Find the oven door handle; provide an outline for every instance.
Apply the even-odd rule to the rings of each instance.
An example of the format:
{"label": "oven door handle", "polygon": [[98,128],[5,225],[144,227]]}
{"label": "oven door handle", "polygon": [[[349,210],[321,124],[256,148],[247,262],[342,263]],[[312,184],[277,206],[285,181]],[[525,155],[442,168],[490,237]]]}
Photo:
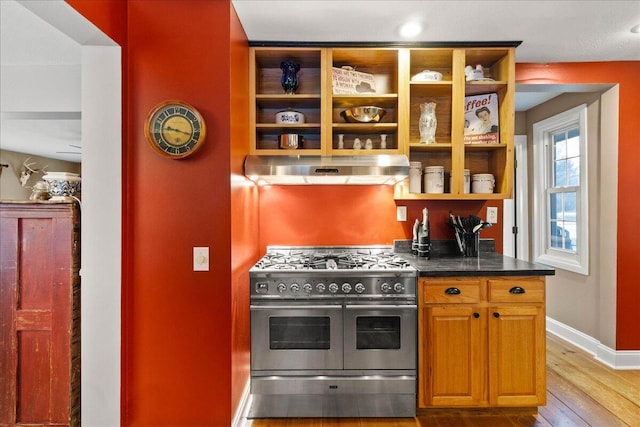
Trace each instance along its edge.
{"label": "oven door handle", "polygon": [[288,310],[293,309],[307,309],[305,310],[312,309],[342,309],[342,304],[336,304],[334,305],[250,305],[250,310],[272,310],[276,309],[277,310],[284,309]]}
{"label": "oven door handle", "polygon": [[363,304],[361,305],[346,305],[345,308],[349,310],[358,310],[381,309],[408,309],[417,310],[417,305],[388,304],[384,305],[383,304],[371,305]]}

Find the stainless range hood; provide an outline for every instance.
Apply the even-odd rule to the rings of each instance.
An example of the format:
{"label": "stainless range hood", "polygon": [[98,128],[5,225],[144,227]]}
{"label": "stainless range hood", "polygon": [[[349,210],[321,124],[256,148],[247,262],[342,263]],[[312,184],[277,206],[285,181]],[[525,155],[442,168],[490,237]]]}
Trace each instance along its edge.
{"label": "stainless range hood", "polygon": [[284,185],[357,185],[394,184],[406,178],[409,171],[409,162],[407,157],[403,155],[374,155],[352,156],[262,156],[250,155],[245,158],[244,170],[247,177],[259,184]]}

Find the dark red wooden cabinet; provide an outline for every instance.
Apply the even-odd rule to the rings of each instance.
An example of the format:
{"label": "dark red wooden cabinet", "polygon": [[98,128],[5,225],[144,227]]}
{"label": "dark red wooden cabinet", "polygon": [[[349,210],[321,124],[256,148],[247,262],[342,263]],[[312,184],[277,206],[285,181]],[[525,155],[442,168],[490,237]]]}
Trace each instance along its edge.
{"label": "dark red wooden cabinet", "polygon": [[1,202],[0,208],[0,426],[44,425],[67,426],[80,425],[80,215],[77,203],[51,202]]}

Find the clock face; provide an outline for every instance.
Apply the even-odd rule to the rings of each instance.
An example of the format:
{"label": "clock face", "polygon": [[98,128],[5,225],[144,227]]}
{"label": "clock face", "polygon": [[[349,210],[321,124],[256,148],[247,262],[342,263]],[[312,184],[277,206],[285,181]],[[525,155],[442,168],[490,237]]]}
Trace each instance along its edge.
{"label": "clock face", "polygon": [[191,155],[199,149],[203,144],[206,133],[206,128],[202,117],[197,110],[184,102],[176,101],[167,101],[156,106],[149,115],[145,128],[145,136],[155,151],[166,157],[177,159]]}

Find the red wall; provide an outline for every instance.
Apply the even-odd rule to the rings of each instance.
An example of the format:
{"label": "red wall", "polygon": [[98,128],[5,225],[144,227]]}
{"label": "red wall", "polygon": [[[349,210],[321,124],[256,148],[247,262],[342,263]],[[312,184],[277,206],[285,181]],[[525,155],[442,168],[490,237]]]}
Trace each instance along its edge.
{"label": "red wall", "polygon": [[[131,228],[126,244],[131,248],[125,330],[127,376],[125,380],[125,425],[226,425],[230,422],[231,396],[230,344],[231,340],[230,180],[229,1],[157,0],[128,1],[128,70],[130,118],[128,145],[130,178],[127,183],[128,205]],[[209,134],[206,145],[194,156],[181,161],[164,159],[149,149],[142,132],[147,113],[157,104],[167,99],[181,99],[195,106],[206,120]],[[194,246],[210,246],[210,272],[192,272],[192,250]]]}
{"label": "red wall", "polygon": [[[232,116],[232,105],[246,105],[248,81],[248,50],[245,36],[229,1],[167,0],[107,0],[69,0],[70,4],[99,26],[123,47],[123,117],[124,121],[123,148],[124,165],[123,214],[122,426],[170,425],[229,425],[248,376],[248,324],[246,266],[257,258],[257,244],[249,231],[256,223],[256,191],[248,185],[231,185],[231,173],[242,169],[241,157],[247,152],[248,136],[240,114]],[[209,128],[206,144],[196,155],[182,160],[165,159],[152,151],[144,139],[143,126],[148,112],[157,104],[168,99],[179,99],[194,105],[202,114]],[[194,246],[210,246],[210,272],[192,272],[192,250]],[[231,221],[232,202],[255,214]],[[232,233],[238,246],[231,258]]]}
{"label": "red wall", "polygon": [[244,177],[243,170],[244,159],[249,151],[249,117],[246,111],[249,94],[249,59],[246,36],[233,7],[230,11],[231,61],[230,71],[231,109],[231,210],[231,272],[232,276],[231,289],[231,397],[231,414],[239,407],[249,377],[250,363],[249,289],[248,271],[259,257],[259,247],[255,232],[258,228],[258,190]]}
{"label": "red wall", "polygon": [[[393,244],[394,239],[412,239],[412,229],[415,219],[422,218],[422,209],[426,207],[429,211],[432,239],[454,239],[453,231],[445,222],[448,217],[449,209],[462,217],[473,213],[485,219],[487,206],[499,206],[499,224],[502,220],[502,202],[463,201],[394,201],[392,186],[268,186],[260,189],[260,242],[263,253],[266,245],[346,245]],[[495,238],[497,251],[502,251],[502,227],[485,229],[481,234],[481,238]],[[396,206],[407,206],[407,222],[396,222]]]}
{"label": "red wall", "polygon": [[623,62],[575,63],[541,64],[516,64],[516,78],[519,83],[531,82],[540,84],[547,83],[559,84],[568,83],[619,83],[619,110],[618,177],[617,294],[616,350],[640,350],[640,311],[640,288],[637,284],[640,273],[640,258],[638,254],[637,243],[640,239],[640,229],[637,225],[637,217],[640,210],[640,198],[636,196],[638,184],[640,180],[640,134],[638,130],[638,100],[640,100],[640,62],[636,61]]}

